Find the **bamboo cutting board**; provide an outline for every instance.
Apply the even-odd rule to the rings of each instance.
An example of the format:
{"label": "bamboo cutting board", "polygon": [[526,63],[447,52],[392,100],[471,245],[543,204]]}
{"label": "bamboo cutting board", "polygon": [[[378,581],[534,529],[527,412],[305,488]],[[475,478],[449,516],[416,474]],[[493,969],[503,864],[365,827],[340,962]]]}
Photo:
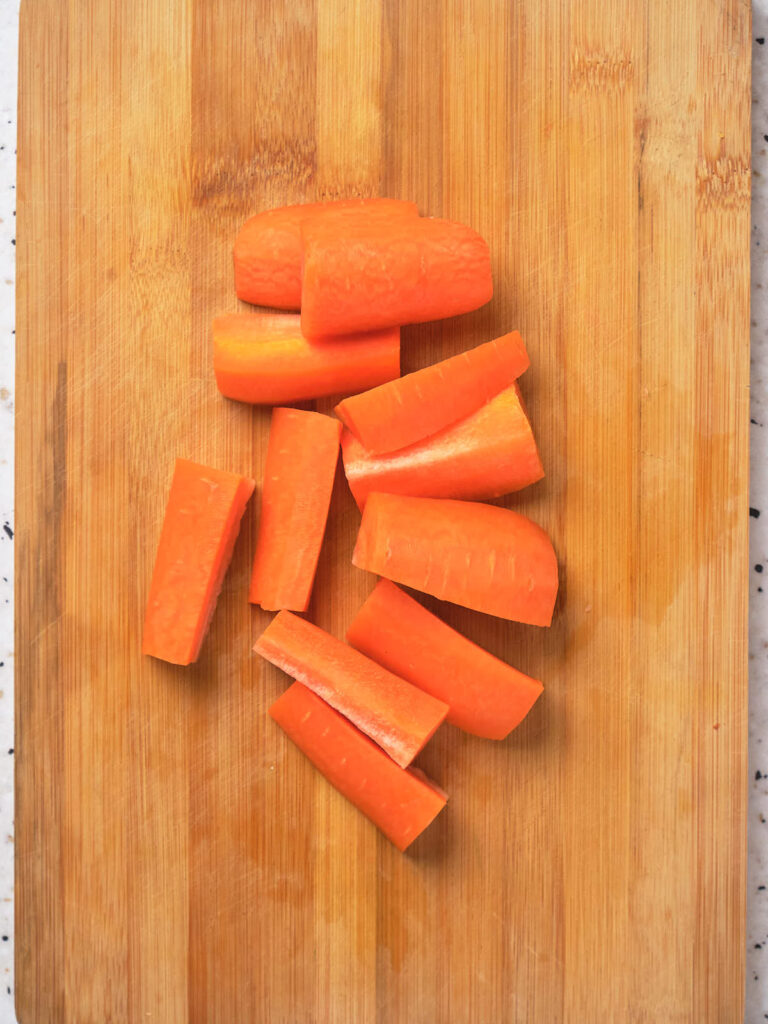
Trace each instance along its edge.
{"label": "bamboo cutting board", "polygon": [[[17,679],[17,1008],[22,1024],[220,1023],[225,1024],[559,1024],[741,1022],[745,885],[749,139],[750,7],[739,0],[437,0],[424,6],[403,0],[69,0],[25,0],[21,29],[18,216]],[[201,661],[185,670],[140,657],[140,626],[174,456],[181,455],[261,478],[269,413],[222,400],[211,376],[211,316],[235,308],[229,248],[242,218],[265,207],[313,198],[376,194],[415,199],[424,213],[465,220],[490,240],[497,293],[489,307],[455,321],[404,330],[405,371],[519,327],[533,356],[523,386],[547,471],[546,481],[509,500],[549,529],[561,561],[563,588],[552,630],[514,625],[444,605],[440,614],[484,646],[546,682],[544,698],[508,742],[492,744],[444,727],[418,761],[452,798],[434,826],[402,856],[320,778],[265,714],[287,680],[248,652],[268,619],[245,600],[257,520],[249,511]],[[339,476],[310,617],[340,636],[374,582],[349,562],[359,517]]]}

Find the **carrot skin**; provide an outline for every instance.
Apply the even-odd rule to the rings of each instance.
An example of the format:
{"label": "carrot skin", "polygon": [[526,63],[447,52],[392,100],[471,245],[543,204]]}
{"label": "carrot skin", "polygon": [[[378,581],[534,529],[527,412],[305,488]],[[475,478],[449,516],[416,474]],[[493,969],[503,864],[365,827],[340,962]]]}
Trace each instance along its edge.
{"label": "carrot skin", "polygon": [[418,209],[413,202],[381,198],[340,200],[293,205],[264,211],[248,219],[241,228],[234,243],[233,254],[236,295],[243,301],[279,309],[298,310],[301,302],[302,226],[307,220],[322,216],[336,217],[340,214],[372,218],[379,217],[418,216]]}
{"label": "carrot skin", "polygon": [[475,502],[405,496],[375,492],[368,496],[353,556],[353,565],[442,599],[499,617],[540,626],[550,626],[558,587],[557,559],[548,535],[527,517],[507,509]]}
{"label": "carrot skin", "polygon": [[428,741],[448,714],[447,705],[391,673],[322,629],[288,611],[280,611],[252,649],[312,690],[351,721],[390,755],[404,769]]}
{"label": "carrot skin", "polygon": [[531,364],[522,338],[518,332],[512,332],[460,354],[343,400],[334,410],[350,432],[370,451],[378,454],[395,451],[423,440],[472,414],[514,382]]}
{"label": "carrot skin", "polygon": [[467,312],[488,303],[493,293],[489,249],[484,240],[468,226],[435,218],[392,218],[367,224],[361,219],[342,227],[317,219],[303,226],[302,329],[307,337],[322,337],[445,318]]}
{"label": "carrot skin", "polygon": [[302,612],[308,607],[320,551],[325,531],[339,450],[340,424],[330,417],[314,412],[279,407],[273,409],[265,467],[259,530],[248,600],[268,610],[289,609]]}
{"label": "carrot skin", "polygon": [[295,681],[270,708],[270,716],[334,787],[374,823],[401,852],[435,819],[447,802],[446,794],[419,772],[401,769],[374,743],[347,720],[301,683]]}
{"label": "carrot skin", "polygon": [[242,515],[255,486],[251,479],[203,466],[184,459],[177,459],[159,542],[146,610],[143,635],[142,653],[179,665],[186,665],[196,660],[209,625],[238,534]]}
{"label": "carrot skin", "polygon": [[347,631],[347,642],[378,663],[449,705],[448,722],[474,735],[497,740],[505,739],[528,713],[543,690],[542,684],[495,657],[453,629],[390,581],[382,578],[358,613]]}

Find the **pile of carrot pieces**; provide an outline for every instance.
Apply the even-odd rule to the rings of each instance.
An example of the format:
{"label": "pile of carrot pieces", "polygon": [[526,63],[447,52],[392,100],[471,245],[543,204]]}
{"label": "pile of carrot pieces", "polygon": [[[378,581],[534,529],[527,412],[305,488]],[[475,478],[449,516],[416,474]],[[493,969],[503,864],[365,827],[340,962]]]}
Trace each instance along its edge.
{"label": "pile of carrot pieces", "polygon": [[[249,600],[277,614],[253,649],[295,680],[270,709],[270,715],[327,779],[403,851],[443,809],[448,796],[411,764],[444,721],[477,736],[501,741],[524,719],[542,692],[542,684],[495,657],[443,622],[398,585],[505,619],[549,627],[558,591],[558,566],[550,538],[524,514],[481,502],[524,488],[545,475],[517,381],[530,364],[520,333],[512,332],[430,366],[400,377],[400,326],[467,313],[489,301],[493,292],[488,244],[470,227],[446,220],[420,217],[414,203],[380,198],[307,204],[266,211],[245,222],[233,246],[237,297],[270,310],[219,316],[213,323],[214,371],[221,394],[237,401],[274,406],[261,495],[261,512]],[[198,659],[255,481],[179,458],[174,472],[147,603],[142,652],[184,666]],[[308,609],[327,520],[340,448],[346,477],[362,517],[352,563],[381,577],[341,641],[297,614]],[[327,396],[342,396],[333,417],[287,406]]]}

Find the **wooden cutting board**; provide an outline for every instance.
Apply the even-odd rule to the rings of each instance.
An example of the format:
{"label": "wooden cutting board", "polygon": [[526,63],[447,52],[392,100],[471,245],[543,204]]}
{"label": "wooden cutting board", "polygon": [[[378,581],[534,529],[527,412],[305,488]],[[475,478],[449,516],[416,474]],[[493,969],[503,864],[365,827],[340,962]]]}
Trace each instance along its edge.
{"label": "wooden cutting board", "polygon": [[[16,997],[21,1024],[203,1024],[535,1024],[723,1024],[742,1021],[745,863],[750,6],[738,0],[434,0],[274,0],[27,0],[22,9],[18,188]],[[547,472],[546,481],[508,500],[550,530],[562,565],[562,593],[552,630],[518,626],[446,605],[439,612],[479,643],[545,682],[544,699],[506,743],[484,742],[445,726],[418,762],[452,797],[437,823],[402,856],[320,778],[265,714],[287,679],[249,652],[269,618],[246,603],[258,505],[248,513],[208,640],[198,665],[182,670],[140,656],[141,621],[174,456],[180,455],[261,478],[270,413],[222,400],[212,379],[210,325],[213,314],[236,309],[229,249],[242,218],[265,207],[312,198],[380,194],[417,200],[423,213],[461,219],[490,242],[497,293],[489,306],[464,318],[403,331],[404,371],[519,327],[534,363],[522,382]],[[349,562],[359,518],[339,474],[310,617],[340,636],[374,582]]]}

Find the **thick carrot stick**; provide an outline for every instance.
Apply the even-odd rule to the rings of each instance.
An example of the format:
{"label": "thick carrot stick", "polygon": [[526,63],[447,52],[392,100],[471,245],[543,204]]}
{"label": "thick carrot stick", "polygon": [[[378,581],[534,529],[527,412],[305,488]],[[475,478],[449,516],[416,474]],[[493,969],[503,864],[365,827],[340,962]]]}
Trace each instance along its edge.
{"label": "thick carrot stick", "polygon": [[403,496],[374,492],[368,496],[352,561],[358,567],[448,601],[503,618],[543,626],[550,626],[558,585],[557,560],[549,537],[536,523],[511,510],[474,502]]}
{"label": "thick carrot stick", "polygon": [[447,625],[393,583],[384,579],[379,582],[354,619],[347,633],[347,642],[380,664],[449,705],[447,721],[472,734],[491,739],[503,739],[521,722],[542,692],[542,684],[495,657]]}
{"label": "thick carrot stick", "polygon": [[308,606],[327,519],[339,450],[340,422],[319,413],[285,408],[275,408],[272,417],[265,467],[259,531],[250,590],[250,601],[271,610],[284,608],[303,612]]}
{"label": "thick carrot stick", "polygon": [[356,392],[393,379],[399,375],[400,329],[395,328],[318,343],[311,342],[302,335],[298,315],[255,313],[219,316],[213,322],[214,366],[218,388],[226,397],[244,402],[273,405]]}
{"label": "thick carrot stick", "polygon": [[465,418],[515,381],[531,364],[520,333],[512,332],[492,341],[344,400],[336,406],[335,412],[364,447],[375,453],[391,452],[416,443]]}
{"label": "thick carrot stick", "polygon": [[393,674],[313,624],[287,611],[280,611],[252,649],[312,690],[343,714],[384,749],[404,769],[427,742],[449,712],[447,705]]}
{"label": "thick carrot stick", "polygon": [[347,213],[376,217],[419,216],[416,203],[384,198],[342,200],[294,205],[264,211],[248,219],[238,233],[233,250],[236,293],[240,299],[254,304],[289,310],[299,310],[301,301],[301,275],[302,253],[301,226],[309,217]]}
{"label": "thick carrot stick", "polygon": [[329,782],[364,814],[402,851],[430,824],[446,804],[447,795],[419,772],[401,769],[376,745],[341,715],[299,682],[294,682],[270,708],[270,715]]}
{"label": "thick carrot stick", "polygon": [[303,226],[304,258],[302,288],[302,327],[307,337],[321,337],[439,319],[460,314],[484,305],[493,295],[488,245],[477,233],[465,225],[433,218],[392,218],[367,224],[360,218],[340,228],[317,217]]}
{"label": "thick carrot stick", "polygon": [[177,458],[158,547],[145,616],[142,653],[176,664],[185,665],[196,660],[209,625],[238,534],[242,515],[255,486],[254,480]]}
{"label": "thick carrot stick", "polygon": [[468,417],[413,445],[396,451],[378,455],[369,451],[346,429],[342,436],[342,450],[346,477],[358,506],[363,509],[369,493],[376,491],[416,496],[479,500],[497,497],[523,488],[542,478],[544,473],[534,437],[515,382]]}

